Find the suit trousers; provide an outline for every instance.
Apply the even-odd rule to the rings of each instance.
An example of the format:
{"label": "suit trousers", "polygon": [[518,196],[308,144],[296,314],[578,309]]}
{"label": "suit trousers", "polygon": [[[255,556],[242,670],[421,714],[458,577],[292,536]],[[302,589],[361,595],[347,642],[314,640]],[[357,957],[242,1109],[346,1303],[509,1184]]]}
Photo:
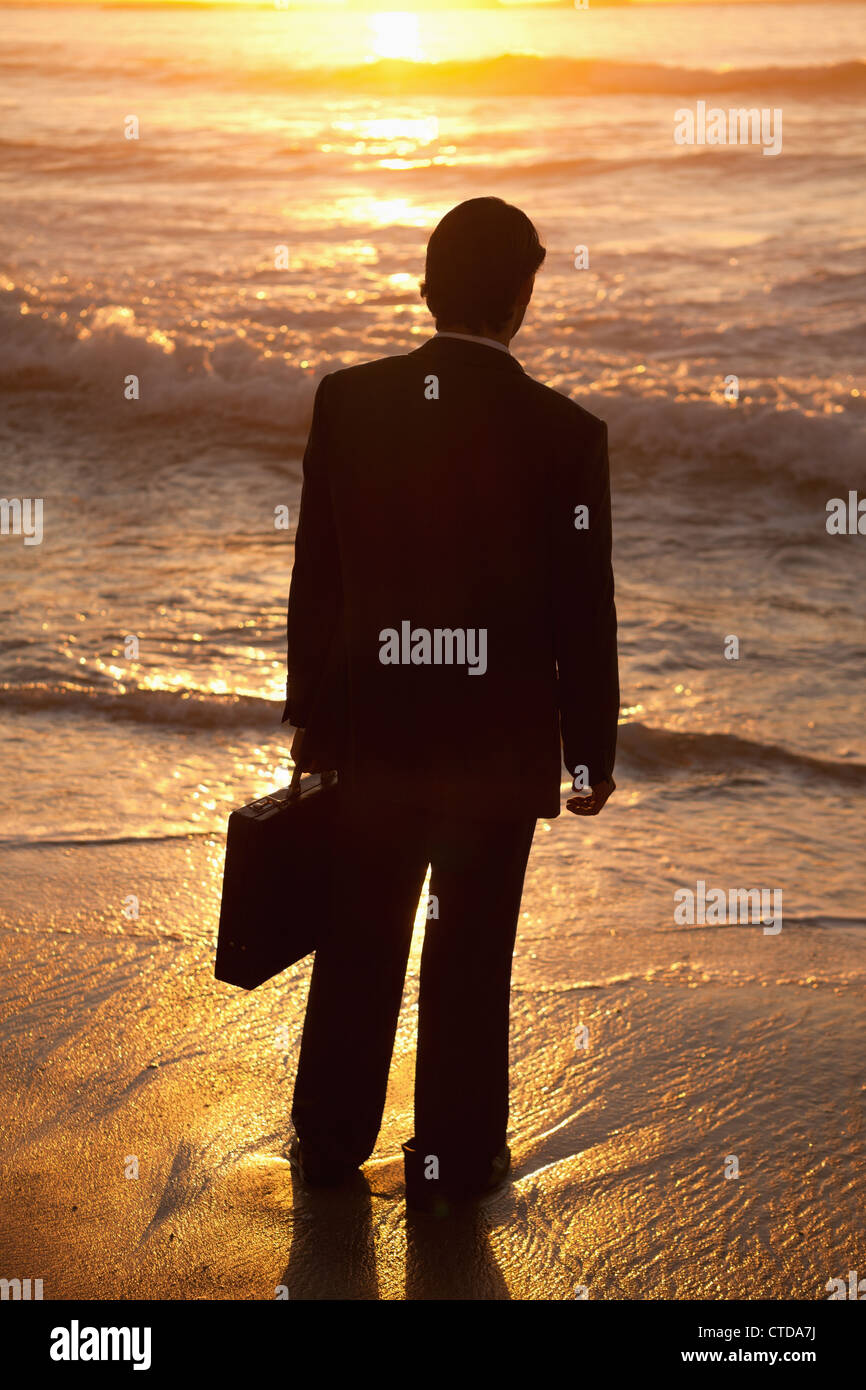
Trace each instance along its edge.
{"label": "suit trousers", "polygon": [[381,1122],[415,916],[428,865],[431,869],[430,896],[421,961],[415,1087],[415,1139],[420,1153],[437,1155],[443,1177],[483,1180],[505,1142],[508,1114],[509,1005],[511,968],[524,877],[535,826],[535,816],[505,821],[472,820],[404,807],[374,809],[342,799],[339,860],[333,925],[315,953],[291,1115],[300,1143],[326,1162],[358,1167],[373,1152]]}

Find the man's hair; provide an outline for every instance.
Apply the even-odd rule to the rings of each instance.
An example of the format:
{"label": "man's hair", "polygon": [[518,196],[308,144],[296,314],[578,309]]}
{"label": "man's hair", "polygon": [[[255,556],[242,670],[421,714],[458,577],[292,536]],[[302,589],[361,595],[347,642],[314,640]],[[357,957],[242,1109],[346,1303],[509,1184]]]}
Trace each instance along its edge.
{"label": "man's hair", "polygon": [[520,286],[541,266],[546,254],[534,225],[523,211],[497,197],[479,197],[462,202],[448,212],[434,229],[427,246],[425,276],[420,288],[437,325],[462,324],[470,331],[480,333],[485,326],[500,331],[512,316]]}

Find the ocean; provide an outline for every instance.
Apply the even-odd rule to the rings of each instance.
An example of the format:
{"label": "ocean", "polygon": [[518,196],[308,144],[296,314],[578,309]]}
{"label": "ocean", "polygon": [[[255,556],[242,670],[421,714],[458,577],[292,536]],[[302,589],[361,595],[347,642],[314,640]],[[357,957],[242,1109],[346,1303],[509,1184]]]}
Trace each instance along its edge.
{"label": "ocean", "polygon": [[[756,1070],[780,1055],[760,1002],[766,989],[787,1039],[799,998],[821,994],[848,1028],[839,993],[864,986],[865,536],[827,531],[830,499],[866,496],[864,6],[831,4],[342,13],[260,7],[5,7],[0,65],[0,286],[3,496],[43,500],[42,543],[4,534],[0,653],[3,765],[0,832],[7,868],[0,905],[9,928],[181,940],[207,964],[216,926],[222,840],[229,810],[288,780],[290,729],[282,725],[286,605],[301,484],[300,462],[317,380],[330,369],[417,347],[433,330],[418,290],[427,235],[450,205],[487,192],[517,203],[534,219],[549,254],[513,350],[526,370],[608,421],[623,703],[616,794],[599,820],[538,823],[515,958],[515,987],[535,1024],[514,1027],[518,1125],[550,1164],[579,1150],[562,1056],[545,1073],[552,1111],[530,1098],[546,1010],[568,1006],[568,1030],[581,1021],[581,1001],[637,990],[646,1029],[658,1018],[702,1046],[694,990],[721,990],[720,1029],[743,1026]],[[782,149],[676,143],[677,112],[698,106],[780,111]],[[779,892],[783,927],[676,922],[674,893],[697,886]],[[144,852],[161,846],[188,866],[176,895],[139,888]],[[812,1051],[825,1096],[855,1085],[853,1071],[819,1067],[820,1031]],[[744,1080],[742,1117],[757,1145],[767,1121]],[[141,918],[121,915],[126,892],[142,897]],[[593,1099],[595,1117],[615,1101],[609,1089]]]}

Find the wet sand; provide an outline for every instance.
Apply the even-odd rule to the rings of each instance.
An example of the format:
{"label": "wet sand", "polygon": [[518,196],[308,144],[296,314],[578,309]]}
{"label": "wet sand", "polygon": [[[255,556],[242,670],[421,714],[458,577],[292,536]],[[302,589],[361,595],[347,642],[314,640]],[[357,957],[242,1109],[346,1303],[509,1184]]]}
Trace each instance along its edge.
{"label": "wet sand", "polygon": [[[756,927],[685,932],[662,926],[589,929],[553,975],[534,932],[549,888],[548,844],[533,849],[516,960],[512,1020],[512,1183],[477,1207],[447,1220],[405,1214],[399,1145],[410,1133],[418,940],[413,950],[379,1149],[353,1188],[337,1193],[305,1193],[287,1163],[291,1091],[309,973],[308,962],[249,995],[213,980],[211,944],[217,918],[222,850],[218,837],[178,842],[8,851],[0,894],[3,1093],[1,1273],[43,1278],[45,1299],[273,1299],[281,1285],[290,1299],[573,1299],[578,1285],[593,1299],[824,1298],[827,1279],[866,1266],[864,1235],[863,932],[841,926],[797,926],[770,940]],[[119,906],[130,891],[142,899],[139,920],[124,920]],[[777,951],[773,980],[750,963]],[[724,1177],[728,1155],[738,1156],[740,1177]],[[575,1047],[579,1024],[589,1028],[589,1047]],[[568,834],[565,816],[552,826],[553,838]],[[124,1176],[134,1155],[140,1176]]]}

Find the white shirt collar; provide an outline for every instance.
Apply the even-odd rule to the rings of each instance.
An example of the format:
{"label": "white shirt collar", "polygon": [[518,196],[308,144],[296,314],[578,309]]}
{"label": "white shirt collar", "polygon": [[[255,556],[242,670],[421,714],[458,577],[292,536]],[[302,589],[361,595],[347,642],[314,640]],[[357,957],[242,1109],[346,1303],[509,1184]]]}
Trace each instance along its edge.
{"label": "white shirt collar", "polygon": [[444,332],[436,331],[435,338],[452,338],[475,342],[495,348],[510,354],[509,348],[504,343],[490,338],[460,333],[450,332]]}

